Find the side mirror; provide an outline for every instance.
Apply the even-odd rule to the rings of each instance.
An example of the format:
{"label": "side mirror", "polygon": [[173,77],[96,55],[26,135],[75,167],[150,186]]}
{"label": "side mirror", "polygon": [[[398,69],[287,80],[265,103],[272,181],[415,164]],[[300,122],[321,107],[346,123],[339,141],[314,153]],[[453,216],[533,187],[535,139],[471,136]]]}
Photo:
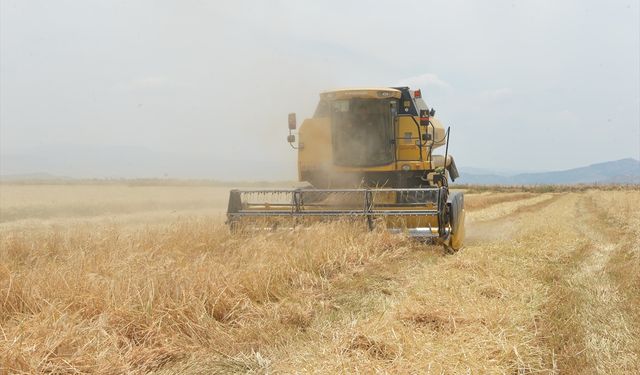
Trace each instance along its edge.
{"label": "side mirror", "polygon": [[423,110],[420,110],[420,125],[423,126],[428,126],[429,124],[429,119],[430,115],[428,110],[421,109]]}
{"label": "side mirror", "polygon": [[430,117],[433,117],[435,114],[436,113],[434,108],[431,108],[430,112],[429,113]]}
{"label": "side mirror", "polygon": [[288,143],[294,143],[296,139],[295,136],[296,135],[290,134],[292,135],[288,135],[287,138]]}
{"label": "side mirror", "polygon": [[295,113],[290,113],[288,116],[288,126],[290,130],[294,130],[297,128],[296,115]]}
{"label": "side mirror", "polygon": [[422,135],[422,141],[428,141],[432,140],[432,138],[431,134],[425,133],[423,134]]}

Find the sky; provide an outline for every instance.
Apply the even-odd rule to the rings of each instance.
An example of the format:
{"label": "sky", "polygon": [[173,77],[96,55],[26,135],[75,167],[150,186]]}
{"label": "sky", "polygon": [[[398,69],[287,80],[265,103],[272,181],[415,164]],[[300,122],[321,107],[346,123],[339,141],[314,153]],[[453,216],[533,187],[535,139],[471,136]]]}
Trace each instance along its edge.
{"label": "sky", "polygon": [[640,159],[640,2],[635,0],[427,1],[378,2],[368,1],[188,1],[0,0],[0,174],[45,172],[76,177],[195,177],[225,179],[287,179],[296,177],[296,154],[286,142],[288,112],[296,112],[299,122],[312,115],[321,91],[340,87],[405,85],[422,89],[423,96],[444,124],[451,127],[451,151],[458,165],[499,170],[527,171],[560,170],[629,157]]}

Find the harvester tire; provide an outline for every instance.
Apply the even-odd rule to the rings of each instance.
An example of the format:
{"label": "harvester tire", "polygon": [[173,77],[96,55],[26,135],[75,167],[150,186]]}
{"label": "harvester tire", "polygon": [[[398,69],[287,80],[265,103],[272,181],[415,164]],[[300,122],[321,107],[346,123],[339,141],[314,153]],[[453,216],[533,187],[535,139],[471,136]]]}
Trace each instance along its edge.
{"label": "harvester tire", "polygon": [[450,240],[449,247],[451,251],[455,252],[459,250],[463,247],[465,234],[465,212],[463,208],[459,214],[457,218],[457,223],[455,232],[451,235]]}
{"label": "harvester tire", "polygon": [[459,192],[455,192],[450,195],[447,203],[448,205],[449,219],[451,231],[446,247],[449,252],[455,252],[461,249],[463,246],[465,234],[465,222],[464,199],[463,193]]}

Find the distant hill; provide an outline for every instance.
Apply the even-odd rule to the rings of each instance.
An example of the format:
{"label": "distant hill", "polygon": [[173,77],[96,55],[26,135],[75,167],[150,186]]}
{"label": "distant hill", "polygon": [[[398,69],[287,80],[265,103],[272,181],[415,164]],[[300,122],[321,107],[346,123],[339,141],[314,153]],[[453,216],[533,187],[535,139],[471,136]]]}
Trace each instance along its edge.
{"label": "distant hill", "polygon": [[[92,146],[58,144],[41,147],[21,154],[0,154],[0,181],[39,181],[85,179],[173,179],[177,180],[192,179],[200,179],[222,181],[290,181],[296,179],[295,155],[290,155],[287,159],[265,158],[256,161],[255,157],[243,159],[240,155],[236,158],[221,157],[211,154],[198,154],[190,155],[156,151],[142,147],[116,146]],[[640,161],[630,158],[600,163],[584,167],[560,171],[533,171],[460,167],[461,177],[454,182],[457,184],[496,184],[507,185],[596,183],[609,184],[640,184]]]}
{"label": "distant hill", "polygon": [[291,152],[287,160],[271,159],[257,155],[250,158],[245,157],[240,153],[231,157],[221,157],[214,154],[188,154],[158,151],[144,147],[132,146],[95,146],[55,144],[15,154],[0,154],[0,178],[4,180],[34,180],[61,179],[57,176],[68,176],[75,179],[98,178],[116,178],[135,179],[144,178],[211,179],[231,181],[257,180],[264,181],[275,181],[292,180],[296,178],[295,154]]}
{"label": "distant hill", "polygon": [[465,172],[465,168],[461,168],[461,176],[456,182],[456,184],[489,184],[512,185],[549,184],[578,184],[583,183],[587,184],[594,183],[608,184],[612,183],[619,184],[640,184],[640,161],[630,158],[594,164],[588,166],[560,171],[529,173],[522,173],[511,175],[506,175],[494,173],[490,174],[483,174],[469,173]]}
{"label": "distant hill", "polygon": [[21,181],[43,181],[58,180],[62,181],[73,180],[69,177],[55,175],[47,173],[31,173],[29,174],[18,174],[0,175],[0,181],[6,182]]}

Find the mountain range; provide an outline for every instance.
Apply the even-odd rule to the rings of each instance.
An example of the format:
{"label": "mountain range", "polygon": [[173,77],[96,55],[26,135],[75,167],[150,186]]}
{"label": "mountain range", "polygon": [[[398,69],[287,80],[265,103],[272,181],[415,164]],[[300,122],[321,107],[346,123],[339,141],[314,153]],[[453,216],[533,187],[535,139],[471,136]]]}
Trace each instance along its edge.
{"label": "mountain range", "polygon": [[29,179],[33,177],[62,176],[79,179],[111,179],[162,178],[185,179],[220,179],[228,181],[266,180],[293,180],[297,176],[295,160],[279,160],[275,157],[261,159],[259,155],[244,156],[241,152],[231,156],[220,156],[212,152],[187,154],[182,152],[160,151],[145,147],[133,146],[92,146],[55,144],[17,153],[5,153],[0,155],[0,177],[6,180],[10,177],[14,179]]}
{"label": "mountain range", "polygon": [[516,173],[512,174],[487,170],[484,171],[478,168],[468,168],[460,167],[460,173],[461,177],[454,182],[457,184],[488,184],[511,185],[552,184],[640,184],[640,161],[630,158],[620,160],[604,162],[582,167],[558,171],[525,173]]}
{"label": "mountain range", "polygon": [[[211,154],[201,154],[187,155],[179,153],[161,152],[142,147],[104,146],[53,145],[17,154],[0,154],[0,177],[4,180],[41,180],[71,178],[117,178],[161,178],[184,179],[208,179],[230,181],[291,181],[296,179],[295,156],[286,158],[266,155],[257,161],[255,156],[222,157]],[[460,177],[454,184],[489,184],[512,185],[547,184],[618,184],[640,184],[640,161],[630,158],[599,163],[583,167],[558,171],[545,171],[525,172],[510,170],[463,167],[459,167]]]}

